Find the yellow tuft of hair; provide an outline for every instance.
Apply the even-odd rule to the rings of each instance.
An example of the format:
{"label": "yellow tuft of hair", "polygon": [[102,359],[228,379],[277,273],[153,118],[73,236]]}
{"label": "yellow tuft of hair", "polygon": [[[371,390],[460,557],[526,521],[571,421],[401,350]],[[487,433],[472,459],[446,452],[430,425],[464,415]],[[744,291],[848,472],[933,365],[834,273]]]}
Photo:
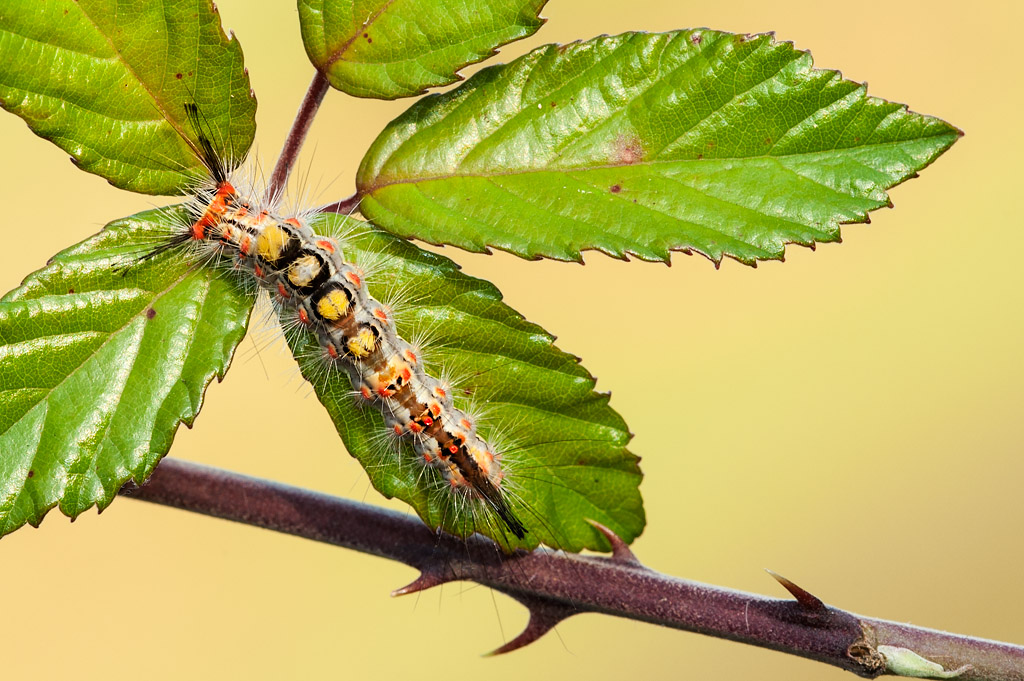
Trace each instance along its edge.
{"label": "yellow tuft of hair", "polygon": [[325,320],[330,321],[336,321],[342,318],[348,313],[349,303],[348,297],[339,289],[334,289],[329,292],[320,299],[317,304],[317,310],[320,317]]}
{"label": "yellow tuft of hair", "polygon": [[350,353],[357,358],[361,359],[370,355],[375,349],[375,339],[373,333],[367,329],[362,329],[352,338],[348,342],[347,346]]}
{"label": "yellow tuft of hair", "polygon": [[279,226],[275,224],[267,227],[262,230],[257,239],[257,252],[260,257],[268,262],[275,262],[281,257],[286,246],[290,238],[290,234]]}

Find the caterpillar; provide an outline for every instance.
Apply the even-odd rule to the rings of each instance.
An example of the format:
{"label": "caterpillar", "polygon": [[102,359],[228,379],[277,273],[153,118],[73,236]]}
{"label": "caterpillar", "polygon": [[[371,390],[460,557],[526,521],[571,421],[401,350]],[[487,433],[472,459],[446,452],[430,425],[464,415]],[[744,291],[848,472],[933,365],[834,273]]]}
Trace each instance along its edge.
{"label": "caterpillar", "polygon": [[289,314],[317,338],[325,365],[347,374],[359,400],[380,410],[389,433],[411,444],[420,463],[439,472],[450,491],[490,511],[508,531],[521,540],[528,531],[512,509],[502,483],[505,476],[499,452],[478,434],[473,419],[455,405],[447,384],[427,372],[416,348],[398,334],[391,311],[369,294],[360,268],[346,260],[336,239],[316,234],[303,218],[279,216],[239,190],[229,180],[231,165],[218,154],[204,130],[197,105],[186,103],[186,113],[199,141],[194,150],[209,172],[207,183],[197,189],[187,211],[190,219],[142,258],[150,258],[168,250],[191,245],[215,262],[230,263],[232,268],[245,273],[270,295],[279,313]]}

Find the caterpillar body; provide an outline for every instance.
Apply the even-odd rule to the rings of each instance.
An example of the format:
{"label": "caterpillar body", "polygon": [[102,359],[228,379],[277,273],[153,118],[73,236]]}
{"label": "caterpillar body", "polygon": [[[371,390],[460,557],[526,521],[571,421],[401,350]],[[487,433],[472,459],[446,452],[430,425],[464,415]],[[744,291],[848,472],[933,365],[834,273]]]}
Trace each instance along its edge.
{"label": "caterpillar body", "polygon": [[316,335],[326,364],[347,374],[359,399],[380,409],[390,433],[411,443],[421,464],[439,471],[449,490],[489,509],[511,533],[521,540],[528,532],[511,508],[502,484],[504,476],[500,454],[479,435],[471,417],[454,405],[450,388],[427,372],[415,348],[398,334],[390,310],[369,294],[361,269],[345,260],[337,240],[316,234],[303,220],[262,210],[229,181],[228,168],[201,129],[201,120],[196,105],[185,105],[200,142],[197,153],[210,173],[209,183],[197,191],[189,208],[192,221],[144,257],[189,244],[216,260],[231,261],[235,269],[247,272],[270,295],[279,311],[293,313],[298,322]]}

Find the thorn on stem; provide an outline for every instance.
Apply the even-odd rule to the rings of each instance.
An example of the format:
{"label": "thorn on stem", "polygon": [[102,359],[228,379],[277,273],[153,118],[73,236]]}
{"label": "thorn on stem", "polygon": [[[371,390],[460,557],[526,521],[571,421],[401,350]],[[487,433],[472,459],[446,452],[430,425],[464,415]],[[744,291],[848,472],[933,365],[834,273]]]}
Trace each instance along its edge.
{"label": "thorn on stem", "polygon": [[494,656],[510,652],[526,646],[540,638],[560,622],[578,611],[566,604],[526,597],[515,597],[529,609],[530,617],[526,627],[517,637],[485,655]]}
{"label": "thorn on stem", "polygon": [[769,569],[765,570],[787,590],[806,611],[813,613],[823,613],[827,611],[827,607],[820,599],[788,579]]}
{"label": "thorn on stem", "polygon": [[419,592],[442,584],[452,580],[432,571],[424,571],[412,582],[405,586],[390,592],[393,597]]}
{"label": "thorn on stem", "polygon": [[628,545],[609,528],[598,522],[590,519],[585,519],[585,521],[596,529],[608,540],[611,545],[612,551],[612,559],[617,562],[630,565],[642,566],[642,565]]}

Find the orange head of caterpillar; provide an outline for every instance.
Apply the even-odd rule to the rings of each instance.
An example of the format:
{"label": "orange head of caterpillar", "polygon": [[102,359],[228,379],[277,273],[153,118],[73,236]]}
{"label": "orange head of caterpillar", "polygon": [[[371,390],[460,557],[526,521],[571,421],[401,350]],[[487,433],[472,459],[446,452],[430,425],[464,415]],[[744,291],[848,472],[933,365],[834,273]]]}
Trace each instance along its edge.
{"label": "orange head of caterpillar", "polygon": [[201,217],[192,224],[191,231],[192,239],[201,240],[208,238],[208,232],[210,228],[220,224],[225,213],[236,203],[238,196],[234,187],[229,182],[225,181],[217,185],[217,191]]}

